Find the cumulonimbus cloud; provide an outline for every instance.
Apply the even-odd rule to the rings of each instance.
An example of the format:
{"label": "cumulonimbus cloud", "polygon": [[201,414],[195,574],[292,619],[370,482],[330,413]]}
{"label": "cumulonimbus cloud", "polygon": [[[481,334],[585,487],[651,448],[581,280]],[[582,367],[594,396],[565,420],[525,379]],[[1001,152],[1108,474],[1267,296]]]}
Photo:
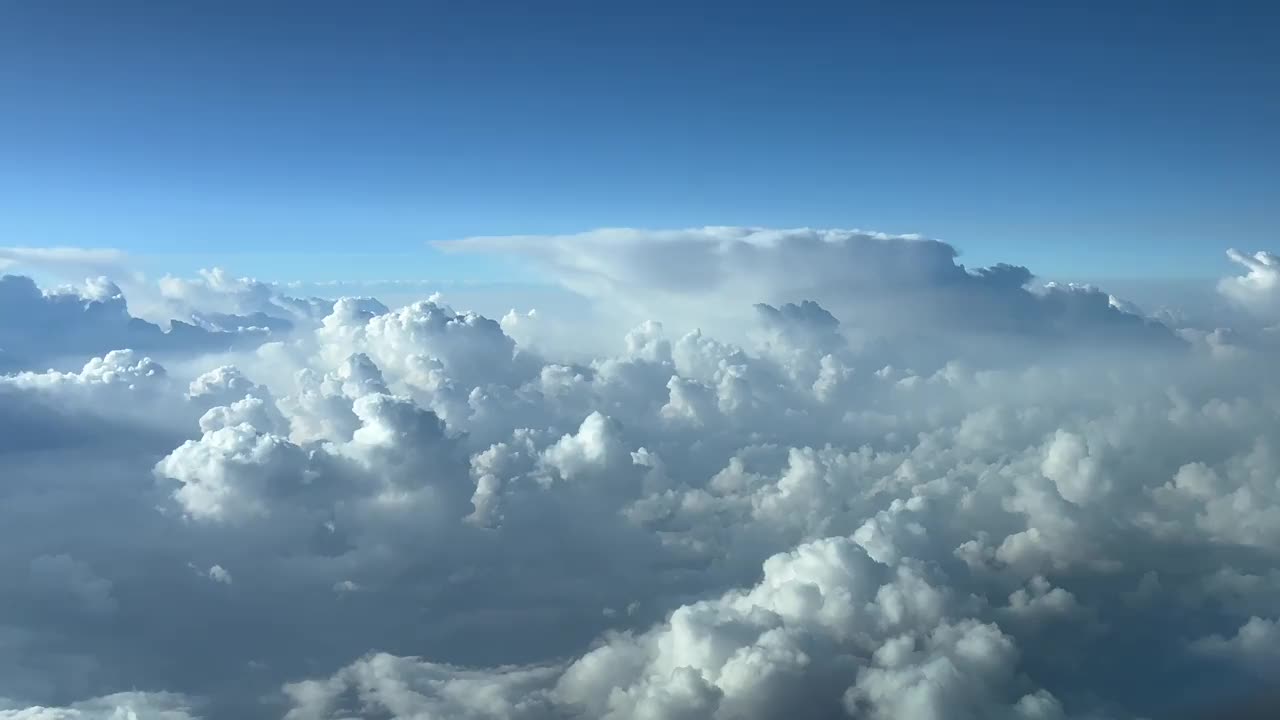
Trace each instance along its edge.
{"label": "cumulonimbus cloud", "polygon": [[964,332],[997,337],[1030,335],[1073,342],[1174,342],[1167,327],[1118,308],[1106,293],[1087,287],[1051,285],[1036,291],[1029,287],[1033,277],[1028,268],[1006,264],[970,269],[957,262],[958,251],[944,242],[911,235],[899,236],[855,230],[775,229],[732,227],[708,227],[674,231],[606,230],[559,236],[476,237],[438,244],[448,251],[514,254],[531,258],[568,287],[591,297],[643,312],[692,303],[695,316],[719,322],[741,311],[743,296],[774,304],[809,298],[836,312],[848,326],[896,336]]}

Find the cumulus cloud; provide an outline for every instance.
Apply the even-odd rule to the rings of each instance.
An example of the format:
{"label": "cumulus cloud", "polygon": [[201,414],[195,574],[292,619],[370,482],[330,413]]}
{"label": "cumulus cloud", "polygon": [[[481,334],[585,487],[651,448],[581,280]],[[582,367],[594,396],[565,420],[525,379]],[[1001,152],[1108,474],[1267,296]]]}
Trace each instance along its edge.
{"label": "cumulus cloud", "polygon": [[1225,657],[1260,672],[1271,672],[1280,660],[1280,626],[1273,620],[1252,616],[1230,637],[1214,635],[1196,640],[1192,645],[1193,649],[1204,654]]}
{"label": "cumulus cloud", "polygon": [[64,707],[32,706],[28,707],[6,706],[6,702],[0,698],[0,718],[7,720],[198,720],[199,716],[192,714],[191,701],[179,695],[163,693],[122,692],[102,697],[79,701]]}
{"label": "cumulus cloud", "polygon": [[272,286],[252,278],[231,276],[224,268],[201,269],[195,278],[184,278],[166,275],[157,282],[163,308],[176,317],[188,317],[191,323],[212,331],[233,332],[246,328],[262,328],[280,333],[289,331],[298,323],[310,324],[329,313],[333,303],[318,297],[301,298],[285,295]]}
{"label": "cumulus cloud", "polygon": [[1266,251],[1259,251],[1250,255],[1231,248],[1227,253],[1228,258],[1246,271],[1243,275],[1224,278],[1218,284],[1218,291],[1230,301],[1266,320],[1274,322],[1280,319],[1280,256]]}
{"label": "cumulus cloud", "polygon": [[92,278],[81,285],[42,291],[29,277],[14,275],[0,276],[0,344],[0,370],[42,370],[52,365],[79,362],[113,350],[131,349],[143,352],[183,354],[223,351],[261,344],[269,334],[265,329],[245,328],[230,332],[215,331],[175,320],[167,330],[130,314],[124,294],[118,285],[104,277]]}
{"label": "cumulus cloud", "polygon": [[757,586],[677,608],[666,620],[641,634],[610,634],[601,645],[564,667],[550,666],[471,671],[416,660],[379,655],[360,660],[327,680],[291,684],[287,690],[296,703],[289,718],[339,718],[343,696],[359,694],[367,712],[391,712],[395,717],[564,718],[585,715],[606,718],[716,718],[831,717],[842,708],[855,716],[872,718],[1045,717],[1063,716],[1054,697],[1042,689],[1022,695],[1015,673],[1018,652],[1012,639],[990,624],[948,618],[948,597],[908,565],[893,570],[875,564],[851,540],[834,538],[806,544],[765,561],[763,578]]}
{"label": "cumulus cloud", "polygon": [[[161,283],[169,303],[201,321],[167,330],[132,317],[119,287],[106,280],[45,292],[23,277],[4,279],[3,347],[17,359],[0,384],[0,697],[0,717],[151,718],[693,718],[1157,718],[1210,701],[1207,685],[1248,696],[1275,666],[1275,608],[1280,599],[1280,394],[1272,377],[1276,350],[1253,326],[1179,335],[1097,288],[1034,283],[1024,267],[969,269],[940,241],[845,231],[708,229],[675,232],[605,231],[561,238],[467,240],[462,247],[532,255],[589,298],[594,316],[611,318],[615,350],[604,354],[538,329],[550,313],[513,312],[499,321],[428,296],[394,308],[370,298],[299,301],[272,285],[216,271]],[[257,315],[281,323],[264,333],[225,326]],[[1223,284],[1256,299],[1262,281]]]}

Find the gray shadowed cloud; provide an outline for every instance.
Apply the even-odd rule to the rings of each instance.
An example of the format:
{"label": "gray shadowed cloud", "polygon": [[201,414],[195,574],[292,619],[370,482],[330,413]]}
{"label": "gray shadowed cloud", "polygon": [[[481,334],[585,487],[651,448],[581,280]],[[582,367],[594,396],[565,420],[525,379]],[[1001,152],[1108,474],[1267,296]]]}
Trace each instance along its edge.
{"label": "gray shadowed cloud", "polygon": [[0,342],[0,360],[8,370],[45,368],[54,363],[77,362],[118,349],[130,349],[153,353],[173,352],[178,353],[225,351],[259,344],[266,338],[266,332],[254,330],[235,332],[213,331],[175,320],[167,330],[130,314],[124,295],[119,286],[105,278],[91,279],[80,287],[68,287],[44,293],[29,277],[13,275],[0,276]]}

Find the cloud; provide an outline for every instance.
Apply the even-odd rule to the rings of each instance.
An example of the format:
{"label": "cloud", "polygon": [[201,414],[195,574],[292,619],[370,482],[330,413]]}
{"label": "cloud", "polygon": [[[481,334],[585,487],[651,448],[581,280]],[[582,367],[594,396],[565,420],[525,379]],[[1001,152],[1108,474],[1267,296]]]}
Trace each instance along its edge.
{"label": "cloud", "polygon": [[297,324],[312,324],[331,310],[334,302],[315,297],[301,298],[284,295],[275,287],[251,278],[231,276],[224,268],[201,269],[196,278],[183,278],[167,275],[158,281],[162,307],[171,315],[177,317],[186,316],[191,323],[211,331],[232,332],[245,328],[265,328],[277,333],[286,333]]}
{"label": "cloud", "polygon": [[87,565],[64,554],[52,556],[40,556],[31,560],[28,587],[46,596],[46,600],[55,602],[65,600],[71,602],[77,609],[93,613],[110,613],[116,609],[116,603],[111,594],[111,582],[96,575]]}
{"label": "cloud", "polygon": [[43,369],[55,363],[82,362],[89,357],[120,349],[132,349],[140,352],[186,354],[250,347],[264,341],[269,334],[264,331],[251,329],[233,332],[212,331],[177,321],[167,330],[131,315],[125,297],[119,286],[104,277],[87,280],[82,286],[43,291],[28,277],[13,275],[0,276],[0,304],[6,309],[0,319],[1,370]]}
{"label": "cloud", "polygon": [[1267,672],[1272,670],[1280,660],[1280,627],[1275,620],[1252,616],[1230,637],[1214,635],[1194,641],[1191,647],[1196,651],[1208,655],[1225,657],[1257,672]]}
{"label": "cloud", "polygon": [[906,565],[894,571],[878,565],[847,539],[830,539],[804,545],[766,560],[763,580],[753,587],[675,609],[666,620],[641,634],[616,634],[568,665],[474,671],[383,655],[365,658],[328,679],[291,684],[286,690],[296,704],[288,717],[302,720],[339,717],[341,697],[358,691],[366,712],[389,712],[398,718],[412,716],[565,718],[586,715],[605,718],[773,718],[783,713],[800,718],[826,718],[844,708],[857,716],[878,718],[1045,717],[1063,716],[1055,698],[1042,690],[1019,696],[1014,672],[1018,653],[1013,641],[993,625],[947,618],[947,596]]}
{"label": "cloud", "polygon": [[198,720],[199,715],[193,715],[191,701],[181,696],[167,693],[123,692],[73,703],[65,707],[46,707],[42,706],[20,707],[15,706],[5,707],[5,702],[0,698],[0,719],[11,720]]}
{"label": "cloud", "polygon": [[128,256],[120,250],[101,248],[49,247],[0,247],[0,272],[15,270],[46,270],[62,276],[81,278],[87,276],[94,277],[127,274]]}
{"label": "cloud", "polygon": [[1246,270],[1245,275],[1224,278],[1218,282],[1218,291],[1232,303],[1270,322],[1280,321],[1280,256],[1266,251],[1261,251],[1248,255],[1231,248],[1227,253],[1228,258]]}
{"label": "cloud", "polygon": [[[3,332],[25,359],[64,357],[56,370],[23,365],[0,378],[0,697],[0,717],[489,718],[1121,718],[1162,717],[1212,701],[1207,686],[1244,697],[1264,689],[1280,585],[1280,418],[1274,352],[1255,323],[1180,340],[1098,288],[1031,284],[1029,271],[1009,265],[969,271],[943,242],[842,231],[711,229],[668,233],[610,231],[546,241],[476,241],[474,246],[536,254],[593,299],[563,321],[608,318],[613,350],[592,353],[572,335],[540,334],[549,311],[493,319],[429,297],[395,308],[366,297],[296,305],[275,286],[216,272],[170,286],[170,300],[202,317],[263,315],[290,320],[287,333],[230,333],[194,326],[166,332],[131,315],[118,286],[104,280],[66,291],[43,291],[22,277],[0,282],[22,313],[4,315]],[[733,319],[725,330],[692,327],[705,316]]]}
{"label": "cloud", "polygon": [[732,227],[709,227],[670,231],[614,229],[555,236],[476,237],[438,244],[448,251],[498,253],[529,257],[574,291],[640,314],[691,315],[706,326],[723,327],[739,316],[743,296],[773,304],[813,300],[832,311],[848,325],[874,335],[904,338],[929,334],[934,341],[969,336],[1003,341],[1032,338],[1037,342],[1055,341],[1179,345],[1171,330],[1159,323],[1126,311],[1128,307],[1095,288],[1050,284],[1036,291],[1028,287],[1034,277],[1027,268],[1005,264],[971,270],[956,262],[958,251],[946,243],[917,236],[895,236],[856,230],[772,229]]}

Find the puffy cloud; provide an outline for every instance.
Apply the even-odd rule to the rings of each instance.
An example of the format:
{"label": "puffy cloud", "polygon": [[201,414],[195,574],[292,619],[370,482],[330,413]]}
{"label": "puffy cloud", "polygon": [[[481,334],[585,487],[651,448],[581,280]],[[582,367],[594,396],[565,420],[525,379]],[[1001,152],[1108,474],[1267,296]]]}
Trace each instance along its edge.
{"label": "puffy cloud", "polygon": [[1280,625],[1274,620],[1252,616],[1230,637],[1214,635],[1196,640],[1192,645],[1193,650],[1207,655],[1224,657],[1239,663],[1258,672],[1271,672],[1280,661]]}
{"label": "puffy cloud", "polygon": [[1266,251],[1261,251],[1248,255],[1231,248],[1227,253],[1228,258],[1245,269],[1245,274],[1221,279],[1218,285],[1219,292],[1231,302],[1264,319],[1273,322],[1280,319],[1280,256]]}
{"label": "puffy cloud", "polygon": [[566,480],[574,480],[590,473],[602,471],[622,453],[616,429],[608,418],[594,411],[584,421],[576,434],[564,435],[553,445],[545,450],[542,456],[543,462]]}
{"label": "puffy cloud", "polygon": [[326,343],[326,347],[336,349],[344,356],[356,352],[364,352],[382,367],[404,374],[408,382],[427,388],[432,388],[432,382],[422,370],[434,361],[464,392],[493,381],[508,383],[520,379],[520,357],[514,342],[503,331],[499,323],[473,313],[457,313],[447,306],[431,301],[417,302],[393,312],[371,310],[344,299],[336,304],[332,313],[326,317],[318,334]]}
{"label": "puffy cloud", "polygon": [[1017,651],[1014,641],[993,625],[946,618],[946,596],[906,566],[893,572],[871,560],[847,539],[831,539],[808,544],[768,559],[759,585],[677,608],[665,621],[641,634],[616,634],[567,666],[462,670],[419,660],[381,655],[363,659],[325,680],[294,683],[286,688],[295,704],[289,718],[341,717],[340,697],[358,695],[369,712],[389,712],[393,717],[564,718],[586,715],[605,718],[710,718],[831,717],[842,705],[854,715],[879,718],[1028,717],[1062,717],[1058,702],[1044,690],[1018,696],[1015,674]]}
{"label": "puffy cloud", "polygon": [[212,421],[205,424],[207,429],[199,440],[187,441],[156,466],[157,475],[177,481],[180,485],[173,493],[175,499],[189,516],[197,520],[232,521],[269,514],[276,500],[300,493],[310,481],[307,453],[279,436],[260,432],[248,423],[224,424]]}
{"label": "puffy cloud", "polygon": [[287,720],[316,720],[367,712],[376,708],[397,717],[456,718],[463,720],[546,718],[548,705],[545,688],[552,671],[545,668],[505,668],[492,672],[480,672],[383,654],[376,654],[360,660],[326,681],[304,681],[286,685],[284,690],[294,705],[285,716]]}
{"label": "puffy cloud", "polygon": [[1181,466],[1170,481],[1153,491],[1157,499],[1169,506],[1193,509],[1195,526],[1209,537],[1232,543],[1262,547],[1272,546],[1280,537],[1280,508],[1276,504],[1280,490],[1276,480],[1280,473],[1271,444],[1259,439],[1249,452],[1231,457],[1221,472],[1203,463],[1191,463]]}
{"label": "puffy cloud", "polygon": [[265,387],[249,380],[240,369],[232,365],[222,365],[203,373],[190,382],[187,394],[188,399],[212,405],[228,404],[246,396],[269,397],[269,392]]}
{"label": "puffy cloud", "polygon": [[0,377],[0,383],[13,387],[69,392],[78,387],[94,386],[117,387],[129,390],[137,390],[164,382],[166,373],[164,367],[147,357],[138,358],[132,350],[113,350],[102,357],[90,359],[79,372],[60,372],[52,370],[42,373],[26,372]]}
{"label": "puffy cloud", "polygon": [[861,673],[856,684],[847,694],[845,700],[850,713],[879,719],[910,717],[930,720],[946,718],[983,718],[1014,715],[1016,708],[1001,707],[999,691],[1011,682],[1017,654],[1014,643],[995,626],[969,622],[956,625],[942,625],[928,635],[919,649],[912,647],[919,641],[909,636],[895,638],[876,651],[872,665]]}
{"label": "puffy cloud", "polygon": [[163,693],[123,692],[77,702],[65,707],[32,706],[28,707],[6,706],[5,700],[0,699],[0,719],[7,720],[198,720],[199,716],[192,712],[192,700],[175,694]]}
{"label": "puffy cloud", "polygon": [[[712,229],[673,233],[605,232],[546,241],[468,241],[536,255],[595,300],[589,313],[610,320],[614,351],[588,353],[570,337],[541,331],[554,313],[513,313],[499,322],[430,297],[393,309],[368,297],[294,303],[271,285],[212,271],[194,280],[164,282],[172,304],[215,324],[259,314],[291,323],[264,345],[174,345],[157,326],[138,331],[118,287],[105,281],[47,294],[20,280],[4,282],[35,314],[5,326],[28,356],[66,355],[56,370],[22,368],[0,378],[0,697],[0,717],[580,718],[1157,718],[1211,699],[1193,677],[1242,696],[1263,686],[1279,596],[1280,392],[1272,375],[1276,351],[1253,326],[1187,334],[1187,352],[1168,352],[1170,332],[1098,289],[1050,284],[1035,289],[1025,268],[965,269],[943,242],[851,232]],[[732,326],[692,328],[704,318],[729,318]],[[195,327],[191,337],[225,336]]]}
{"label": "puffy cloud", "polygon": [[1082,505],[1105,495],[1107,491],[1105,478],[1100,477],[1099,463],[1091,454],[1085,440],[1073,433],[1058,431],[1046,449],[1041,472],[1054,483],[1060,497],[1074,504]]}
{"label": "puffy cloud", "polygon": [[214,565],[208,569],[208,577],[212,580],[216,582],[228,585],[232,583],[232,575],[220,565]]}

